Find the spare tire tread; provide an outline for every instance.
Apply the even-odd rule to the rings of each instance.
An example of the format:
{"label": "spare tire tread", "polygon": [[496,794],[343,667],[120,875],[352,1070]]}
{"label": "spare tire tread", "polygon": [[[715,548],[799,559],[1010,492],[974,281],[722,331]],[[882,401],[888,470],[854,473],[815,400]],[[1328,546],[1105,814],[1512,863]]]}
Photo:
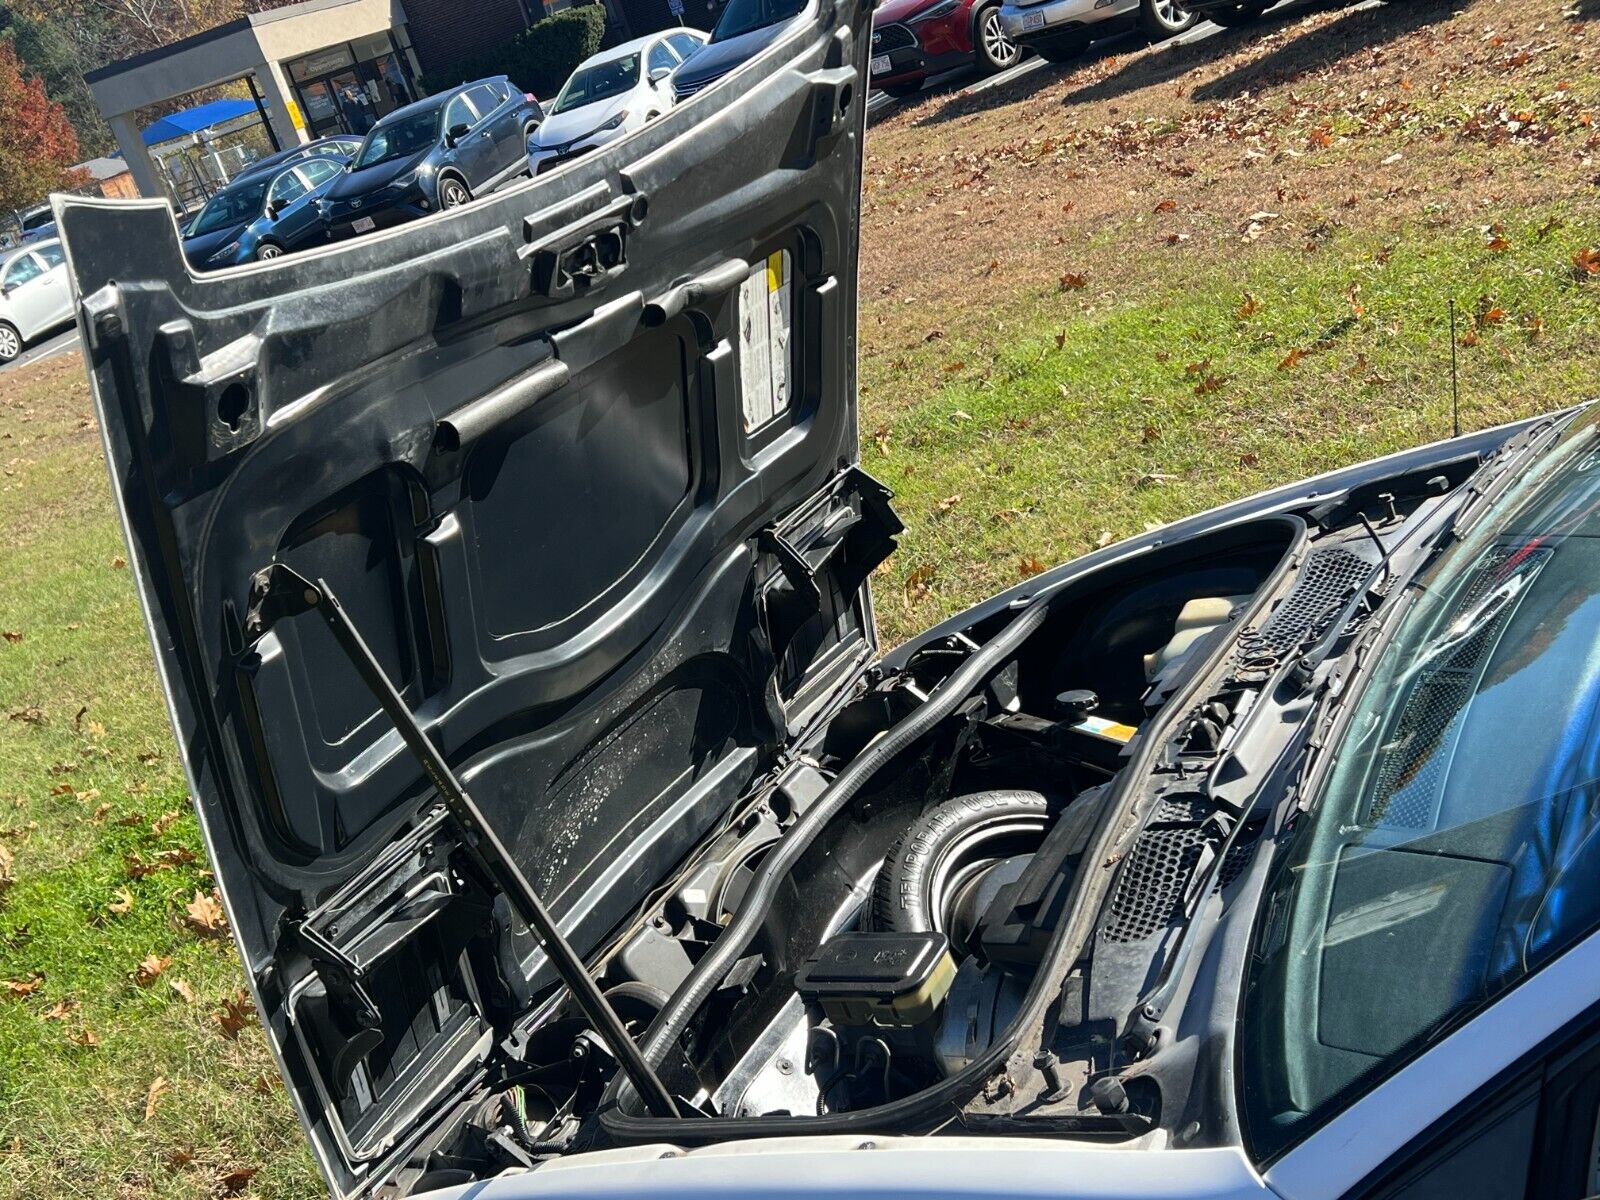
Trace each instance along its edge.
{"label": "spare tire tread", "polygon": [[931,910],[931,876],[945,851],[966,835],[999,818],[1038,816],[1042,840],[1050,804],[1044,794],[1026,789],[1001,789],[953,797],[924,812],[891,846],[873,886],[870,904],[865,915],[868,929],[906,933],[931,931],[939,927]]}

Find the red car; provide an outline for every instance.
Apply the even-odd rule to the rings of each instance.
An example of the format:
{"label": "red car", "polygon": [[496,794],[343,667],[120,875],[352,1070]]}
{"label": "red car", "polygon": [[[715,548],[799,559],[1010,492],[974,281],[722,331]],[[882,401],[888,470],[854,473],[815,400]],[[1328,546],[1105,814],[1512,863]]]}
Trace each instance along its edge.
{"label": "red car", "polygon": [[1006,36],[999,22],[999,0],[885,0],[874,13],[870,69],[871,85],[895,96],[908,96],[918,91],[928,77],[974,62],[982,73],[994,73],[1017,63],[1022,50]]}

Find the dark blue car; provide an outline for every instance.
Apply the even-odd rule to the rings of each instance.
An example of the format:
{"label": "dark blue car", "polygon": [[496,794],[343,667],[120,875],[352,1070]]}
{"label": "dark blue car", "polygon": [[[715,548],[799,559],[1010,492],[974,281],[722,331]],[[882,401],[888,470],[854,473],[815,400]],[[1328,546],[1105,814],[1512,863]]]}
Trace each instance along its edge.
{"label": "dark blue car", "polygon": [[544,119],[541,106],[502,75],[461,85],[390,113],[372,128],[343,176],[320,202],[320,212],[333,239],[357,235],[464,204],[527,169],[525,147],[529,136]]}
{"label": "dark blue car", "polygon": [[316,202],[342,177],[346,158],[327,154],[300,155],[243,174],[217,193],[186,228],[183,247],[186,258],[196,269],[217,269],[252,261],[271,259],[327,240]]}
{"label": "dark blue car", "polygon": [[708,86],[751,59],[776,41],[791,20],[805,9],[805,0],[730,0],[717,22],[707,43],[689,56],[673,75],[672,82],[677,100],[682,100]]}

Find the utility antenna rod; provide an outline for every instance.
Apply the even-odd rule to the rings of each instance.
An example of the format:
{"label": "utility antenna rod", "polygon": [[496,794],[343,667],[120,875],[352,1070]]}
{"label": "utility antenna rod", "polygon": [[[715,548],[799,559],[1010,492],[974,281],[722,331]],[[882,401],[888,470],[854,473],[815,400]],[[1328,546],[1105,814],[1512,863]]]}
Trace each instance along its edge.
{"label": "utility antenna rod", "polygon": [[1455,303],[1452,295],[1449,299],[1449,324],[1451,401],[1453,437],[1460,437],[1457,360],[1456,315]]}

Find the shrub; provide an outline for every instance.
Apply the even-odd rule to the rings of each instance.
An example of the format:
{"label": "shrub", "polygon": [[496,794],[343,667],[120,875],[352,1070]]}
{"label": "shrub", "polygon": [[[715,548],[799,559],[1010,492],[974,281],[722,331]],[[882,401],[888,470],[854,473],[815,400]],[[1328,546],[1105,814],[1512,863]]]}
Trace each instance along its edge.
{"label": "shrub", "polygon": [[606,31],[606,12],[600,4],[585,4],[561,10],[531,25],[520,34],[492,48],[463,57],[441,70],[429,73],[423,82],[430,92],[441,91],[466,81],[489,76],[507,75],[513,83],[545,100],[554,96],[577,64],[599,50]]}

